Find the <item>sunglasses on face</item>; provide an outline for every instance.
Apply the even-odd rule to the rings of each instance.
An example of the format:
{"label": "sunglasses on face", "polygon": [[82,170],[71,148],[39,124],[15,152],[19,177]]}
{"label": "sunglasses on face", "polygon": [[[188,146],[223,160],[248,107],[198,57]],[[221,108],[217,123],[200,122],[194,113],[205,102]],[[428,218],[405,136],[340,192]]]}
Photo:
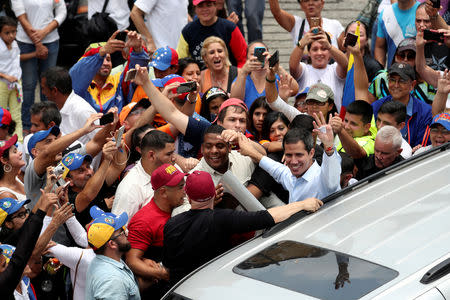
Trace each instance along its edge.
{"label": "sunglasses on face", "polygon": [[30,211],[31,210],[27,209],[26,210],[16,214],[16,215],[11,217],[11,221],[12,220],[16,218],[24,219],[25,218],[29,215]]}

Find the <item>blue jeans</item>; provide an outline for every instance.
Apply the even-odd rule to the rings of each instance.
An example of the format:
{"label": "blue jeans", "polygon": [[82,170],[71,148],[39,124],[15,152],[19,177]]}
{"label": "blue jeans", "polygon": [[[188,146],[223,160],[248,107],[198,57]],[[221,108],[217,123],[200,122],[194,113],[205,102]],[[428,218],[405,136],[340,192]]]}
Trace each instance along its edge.
{"label": "blue jeans", "polygon": [[[245,0],[245,16],[247,20],[247,40],[249,44],[256,40],[262,40],[262,23],[264,14],[265,6],[265,0]],[[229,13],[234,12],[238,15],[239,19],[238,26],[242,34],[244,34],[242,23],[242,0],[227,0],[227,4]]]}
{"label": "blue jeans", "polygon": [[[22,114],[23,130],[29,130],[31,126],[30,113],[31,106],[34,104],[35,98],[35,91],[37,83],[40,79],[41,74],[49,68],[56,65],[59,47],[59,40],[53,42],[44,44],[48,49],[48,55],[47,59],[43,60],[36,58],[28,59],[30,60],[21,61],[23,93]],[[35,45],[33,44],[23,43],[18,40],[21,55],[22,54],[30,53],[36,51]],[[42,102],[47,100],[41,91],[40,96]]]}

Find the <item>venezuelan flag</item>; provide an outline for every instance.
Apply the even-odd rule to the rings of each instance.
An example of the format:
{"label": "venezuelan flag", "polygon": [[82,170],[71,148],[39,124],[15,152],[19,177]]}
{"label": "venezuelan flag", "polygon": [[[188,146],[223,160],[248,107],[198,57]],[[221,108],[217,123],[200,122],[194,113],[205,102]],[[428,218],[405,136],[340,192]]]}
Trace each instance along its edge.
{"label": "venezuelan flag", "polygon": [[[346,107],[355,100],[355,96],[354,73],[354,58],[353,54],[350,54],[349,58],[347,71],[346,80],[343,93],[341,110],[340,112],[340,116],[343,120],[344,119],[346,112]],[[359,46],[360,44],[360,23],[361,22],[357,21],[357,27],[355,33],[358,37],[357,42]]]}

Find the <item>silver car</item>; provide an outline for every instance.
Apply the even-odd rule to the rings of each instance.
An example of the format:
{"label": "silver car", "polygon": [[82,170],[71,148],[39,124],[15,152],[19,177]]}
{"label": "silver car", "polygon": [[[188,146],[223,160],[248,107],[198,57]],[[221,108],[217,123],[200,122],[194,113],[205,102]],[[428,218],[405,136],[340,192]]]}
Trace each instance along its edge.
{"label": "silver car", "polygon": [[429,152],[386,169],[352,186],[324,199],[325,204],[317,213],[309,214],[301,212],[206,264],[187,276],[166,294],[165,299],[321,299],[450,299],[450,145],[446,144]]}

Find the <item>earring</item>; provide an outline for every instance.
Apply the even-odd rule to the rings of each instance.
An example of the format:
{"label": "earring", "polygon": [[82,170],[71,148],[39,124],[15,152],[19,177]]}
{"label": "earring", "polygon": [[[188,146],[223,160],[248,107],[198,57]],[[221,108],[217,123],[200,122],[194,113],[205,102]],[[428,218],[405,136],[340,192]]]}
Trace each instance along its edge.
{"label": "earring", "polygon": [[12,166],[9,164],[5,164],[3,167],[4,172],[7,173],[11,172],[12,170]]}

